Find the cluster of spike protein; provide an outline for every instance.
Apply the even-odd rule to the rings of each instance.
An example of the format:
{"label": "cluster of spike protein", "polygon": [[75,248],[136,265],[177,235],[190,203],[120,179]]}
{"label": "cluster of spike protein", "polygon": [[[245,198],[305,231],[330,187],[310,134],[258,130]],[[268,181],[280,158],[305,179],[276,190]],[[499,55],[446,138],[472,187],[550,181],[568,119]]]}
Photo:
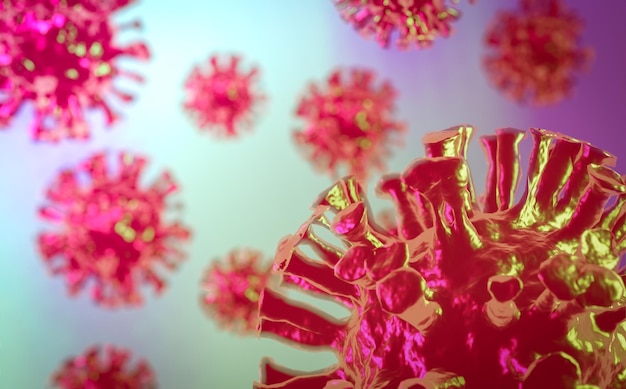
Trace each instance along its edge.
{"label": "cluster of spike protein", "polygon": [[262,253],[255,250],[243,249],[232,251],[222,260],[213,263],[207,271],[202,282],[203,295],[201,299],[201,304],[209,316],[216,321],[219,327],[243,335],[249,335],[254,333],[258,325],[258,302],[260,294],[270,281],[272,266],[262,264],[263,257]]}
{"label": "cluster of spike protein", "polygon": [[108,169],[105,154],[95,154],[76,169],[68,169],[61,172],[47,191],[47,197],[52,204],[41,208],[40,214],[44,219],[61,224],[59,231],[41,233],[38,238],[39,249],[46,263],[54,274],[63,274],[72,296],[81,291],[89,281],[93,282],[92,297],[95,302],[103,306],[136,305],[143,301],[139,291],[141,283],[147,283],[160,293],[164,288],[164,281],[155,271],[155,265],[160,264],[172,270],[184,258],[184,254],[177,249],[175,244],[190,237],[189,231],[176,222],[170,224],[163,221],[163,214],[166,210],[166,198],[178,188],[168,173],[163,173],[150,187],[140,188],[139,179],[148,160],[125,153],[119,153],[119,170],[116,175]]}
{"label": "cluster of spike protein", "polygon": [[489,51],[484,61],[485,68],[493,84],[519,103],[528,101],[539,105],[555,103],[571,95],[576,75],[586,69],[590,64],[592,56],[591,48],[581,48],[580,39],[583,23],[574,11],[567,9],[561,0],[521,0],[520,10],[501,12],[487,31],[486,41]]}
{"label": "cluster of spike protein", "polygon": [[333,0],[343,18],[363,35],[368,38],[372,36],[384,48],[390,47],[393,33],[399,34],[396,44],[400,49],[407,49],[413,46],[420,48],[430,47],[436,38],[441,37],[448,38],[452,32],[451,23],[460,17],[459,11],[449,5],[449,0],[389,0],[385,1],[375,0]]}
{"label": "cluster of spike protein", "polygon": [[105,100],[106,95],[111,93],[127,103],[134,98],[129,94],[115,89],[113,82],[118,75],[126,76],[140,83],[143,79],[141,75],[119,69],[116,62],[119,58],[128,57],[144,60],[149,59],[149,51],[143,43],[137,43],[124,47],[119,46],[113,41],[121,28],[138,28],[139,23],[114,28],[110,20],[112,14],[136,0],[87,1],[83,0],[7,0],[0,3],[0,128],[9,125],[11,120],[28,101],[33,101],[34,116],[31,127],[34,139],[44,141],[56,141],[66,138],[84,139],[89,137],[90,132],[84,115],[87,110],[98,110],[105,113],[107,125],[112,125],[118,117]]}
{"label": "cluster of spike protein", "polygon": [[153,371],[146,361],[140,360],[132,369],[128,365],[131,355],[130,351],[111,346],[107,346],[104,354],[99,346],[92,346],[82,355],[69,359],[59,371],[54,374],[52,380],[54,386],[60,389],[156,389],[156,383]]}
{"label": "cluster of spike protein", "polygon": [[374,169],[382,170],[385,166],[385,160],[389,155],[389,146],[402,143],[395,136],[405,130],[404,124],[394,120],[392,114],[395,107],[396,91],[390,83],[385,81],[378,87],[373,86],[374,74],[368,70],[354,68],[346,71],[336,70],[329,76],[325,88],[312,83],[308,96],[304,96],[298,104],[296,115],[306,121],[305,127],[293,133],[296,143],[307,153],[310,160],[318,168],[327,171],[334,176],[338,176],[339,165],[345,165],[347,172],[363,179]]}
{"label": "cluster of spike protein", "polygon": [[[532,129],[533,146],[526,189],[518,203],[514,199],[520,175],[518,145],[525,132],[505,128],[481,139],[490,164],[483,201],[477,202],[465,155],[472,128],[463,126],[425,136],[426,157],[415,160],[403,173],[384,176],[377,188],[378,194],[390,198],[396,206],[398,235],[390,234],[371,220],[371,212],[355,177],[344,178],[322,193],[314,205],[315,212],[296,234],[288,237],[279,245],[274,269],[284,276],[282,282],[340,302],[352,313],[345,319],[336,318],[283,296],[278,289],[265,289],[260,301],[261,333],[302,347],[334,349],[340,362],[336,366],[313,373],[296,372],[277,365],[270,358],[263,361],[261,382],[255,388],[524,388],[614,388],[626,386],[626,313],[623,278],[617,262],[626,249],[626,179],[607,166],[615,162],[613,156],[584,142],[544,130]],[[323,241],[312,228],[326,228],[343,242],[343,249]],[[306,257],[300,245],[310,245],[321,259]]]}
{"label": "cluster of spike protein", "polygon": [[266,97],[262,92],[258,91],[255,84],[257,80],[259,72],[258,68],[254,67],[247,73],[242,73],[238,67],[242,58],[238,56],[230,56],[226,65],[220,65],[218,56],[210,56],[207,66],[194,68],[186,81],[185,88],[187,96],[183,106],[195,121],[198,127],[212,132],[219,137],[235,137],[240,134],[242,129],[251,129],[255,110]]}

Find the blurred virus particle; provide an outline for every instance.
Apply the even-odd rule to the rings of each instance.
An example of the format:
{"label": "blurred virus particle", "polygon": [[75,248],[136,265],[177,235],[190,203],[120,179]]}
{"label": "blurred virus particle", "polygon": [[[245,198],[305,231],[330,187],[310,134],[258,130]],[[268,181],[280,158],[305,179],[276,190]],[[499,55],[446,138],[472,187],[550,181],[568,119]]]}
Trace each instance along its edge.
{"label": "blurred virus particle", "polygon": [[448,38],[453,31],[451,24],[460,17],[460,12],[450,5],[459,1],[436,0],[333,0],[344,20],[350,24],[366,38],[374,37],[377,42],[384,48],[389,48],[392,40],[392,35],[398,34],[396,45],[403,50],[413,47],[422,48],[430,47],[438,37]]}
{"label": "blurred virus particle", "polygon": [[44,219],[61,225],[58,231],[41,233],[38,237],[38,247],[47,265],[54,275],[60,274],[64,276],[71,295],[75,295],[92,282],[92,298],[97,304],[108,307],[141,305],[140,285],[145,283],[154,288],[157,293],[164,291],[165,283],[155,271],[157,264],[172,270],[184,259],[184,254],[176,248],[178,243],[189,238],[190,232],[177,222],[168,223],[163,220],[167,209],[166,198],[178,189],[169,173],[165,172],[147,188],[141,188],[140,177],[148,160],[126,153],[119,153],[119,169],[115,174],[108,168],[105,153],[98,153],[88,159],[76,169],[62,170],[45,194],[52,204],[40,208],[40,214]]}
{"label": "blurred virus particle", "polygon": [[201,304],[205,311],[217,324],[221,328],[242,335],[248,335],[255,334],[258,324],[258,302],[260,293],[270,282],[272,268],[271,264],[263,264],[263,254],[259,251],[247,249],[232,250],[224,259],[213,262],[206,272],[201,284],[203,292],[201,299]]}
{"label": "blurred virus particle", "polygon": [[154,374],[148,363],[142,360],[138,362],[131,368],[129,364],[131,353],[123,349],[111,346],[107,346],[103,352],[99,346],[92,346],[82,355],[67,360],[61,369],[54,374],[52,378],[54,387],[61,389],[153,389],[157,388]]}
{"label": "blurred virus particle", "polygon": [[216,137],[229,138],[237,137],[243,130],[251,128],[256,108],[266,99],[265,95],[257,89],[255,84],[259,74],[258,68],[254,67],[245,74],[238,68],[241,61],[241,56],[231,56],[226,59],[227,64],[220,64],[220,58],[214,54],[204,66],[195,66],[185,83],[186,97],[184,108],[190,115],[198,127],[213,133]]}
{"label": "blurred virus particle", "polygon": [[[619,257],[626,252],[626,179],[607,166],[615,164],[615,157],[587,143],[546,130],[530,129],[534,144],[529,163],[526,190],[518,202],[514,199],[521,172],[519,146],[525,132],[506,128],[480,140],[490,163],[485,194],[478,203],[466,158],[466,150],[473,128],[462,126],[424,136],[426,156],[415,160],[403,173],[384,176],[376,192],[394,203],[398,220],[398,234],[394,236],[371,220],[371,210],[355,177],[341,179],[318,197],[311,217],[294,235],[284,238],[277,251],[274,268],[286,287],[295,283],[304,290],[339,302],[351,313],[340,319],[302,302],[287,298],[279,288],[265,288],[260,299],[260,332],[298,347],[335,350],[339,363],[322,371],[304,373],[281,367],[268,358],[262,362],[261,379],[254,388],[401,388],[531,389],[548,388],[626,388],[626,310],[622,269],[618,267]],[[338,238],[344,249],[321,238],[322,232]],[[302,249],[307,244],[320,258],[309,257]]]}
{"label": "blurred virus particle", "polygon": [[104,98],[111,93],[125,102],[133,101],[133,96],[117,89],[113,84],[120,74],[138,82],[144,81],[141,75],[119,69],[117,60],[130,57],[146,61],[150,55],[147,47],[142,42],[121,47],[113,41],[121,30],[140,27],[138,22],[116,27],[111,24],[111,15],[136,0],[6,0],[0,3],[0,128],[8,126],[13,118],[28,101],[33,102],[34,118],[31,123],[32,135],[35,140],[55,142],[65,138],[82,139],[89,138],[90,132],[84,115],[87,110],[104,111],[107,126],[112,125],[118,118]]}
{"label": "blurred virus particle", "polygon": [[592,49],[581,47],[580,39],[583,28],[583,22],[574,11],[567,8],[561,0],[521,0],[520,9],[513,11],[505,11],[498,14],[488,31],[485,40],[489,51],[484,60],[484,65],[491,82],[514,100],[520,102],[530,102],[537,105],[553,104],[571,95],[576,75],[589,67],[592,59]]}
{"label": "blurred virus particle", "polygon": [[365,180],[372,169],[383,170],[385,166],[385,159],[390,155],[390,145],[402,145],[401,139],[395,136],[405,131],[404,124],[392,118],[397,92],[390,82],[384,81],[379,87],[373,86],[374,74],[371,70],[353,68],[348,70],[334,70],[328,78],[326,86],[310,85],[308,94],[301,99],[297,108],[297,116],[307,122],[303,128],[294,132],[295,141],[315,167],[336,177],[340,177],[339,166],[344,166],[348,174],[352,174]]}

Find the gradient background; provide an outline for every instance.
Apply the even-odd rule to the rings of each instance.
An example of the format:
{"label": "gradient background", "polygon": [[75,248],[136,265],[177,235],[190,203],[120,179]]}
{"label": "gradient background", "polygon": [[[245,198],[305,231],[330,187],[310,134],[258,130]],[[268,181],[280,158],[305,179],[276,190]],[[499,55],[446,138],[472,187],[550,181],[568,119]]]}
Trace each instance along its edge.
{"label": "gradient background", "polygon": [[[270,258],[280,237],[294,232],[309,215],[309,205],[333,180],[316,173],[294,147],[289,133],[301,123],[293,115],[297,100],[311,81],[322,81],[334,67],[356,65],[375,69],[380,79],[389,78],[399,91],[397,117],[410,125],[405,147],[396,151],[389,163],[389,171],[400,171],[413,159],[423,155],[420,139],[427,132],[465,123],[477,126],[477,135],[492,133],[497,127],[543,127],[586,140],[619,156],[617,171],[626,173],[626,144],[624,137],[626,118],[626,1],[620,0],[566,0],[586,21],[584,44],[594,47],[596,55],[591,72],[580,76],[574,97],[555,106],[540,108],[521,106],[507,100],[489,85],[481,66],[484,29],[498,9],[515,7],[516,1],[481,0],[474,6],[460,5],[464,17],[455,24],[456,32],[450,39],[437,41],[433,49],[421,51],[382,50],[375,42],[364,40],[341,20],[330,1],[256,0],[205,1],[179,0],[175,3],[163,1],[144,1],[116,15],[118,22],[141,18],[145,29],[120,35],[121,41],[146,40],[154,54],[150,63],[122,62],[124,69],[137,69],[148,78],[143,86],[129,84],[127,89],[137,92],[137,103],[121,107],[125,119],[112,130],[104,130],[102,114],[91,115],[93,138],[88,142],[65,141],[57,145],[32,143],[27,128],[32,112],[27,105],[8,130],[0,133],[0,388],[35,389],[47,387],[50,374],[68,357],[81,353],[94,343],[110,343],[132,349],[135,356],[145,357],[154,369],[161,388],[249,388],[258,375],[258,363],[265,354],[294,369],[310,370],[322,368],[334,362],[332,353],[314,353],[296,350],[272,340],[239,337],[218,330],[199,307],[199,281],[207,265],[233,248],[246,246],[262,250]],[[174,198],[185,205],[179,217],[193,230],[193,238],[185,247],[189,259],[174,273],[163,272],[170,286],[164,295],[155,299],[149,291],[145,305],[137,309],[104,310],[96,307],[85,293],[71,300],[62,279],[49,276],[34,245],[37,233],[52,226],[38,219],[36,209],[45,202],[44,191],[60,168],[73,166],[101,149],[131,151],[151,157],[146,182],[164,169],[170,169],[182,188]],[[213,53],[243,53],[246,66],[257,63],[261,69],[261,85],[270,99],[258,117],[254,131],[235,141],[217,141],[197,131],[182,110],[183,83],[192,66]],[[483,187],[487,164],[475,139],[469,157],[478,189]],[[530,139],[525,140],[523,149],[528,151]],[[371,200],[380,211],[381,201]]]}

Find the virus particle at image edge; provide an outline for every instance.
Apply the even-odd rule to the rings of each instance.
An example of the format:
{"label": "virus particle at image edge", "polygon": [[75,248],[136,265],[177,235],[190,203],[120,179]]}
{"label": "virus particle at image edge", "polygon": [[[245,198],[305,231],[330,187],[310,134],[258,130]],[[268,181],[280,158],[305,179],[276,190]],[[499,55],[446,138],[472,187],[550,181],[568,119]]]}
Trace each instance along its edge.
{"label": "virus particle at image edge", "polygon": [[225,258],[213,262],[207,270],[201,284],[203,292],[201,298],[201,305],[205,311],[217,324],[220,328],[242,335],[255,335],[258,324],[258,303],[260,292],[269,284],[271,277],[271,264],[263,264],[263,255],[260,251],[249,249],[236,249],[227,254]]}
{"label": "virus particle at image edge", "polygon": [[395,43],[399,49],[408,49],[412,47],[421,48],[429,48],[438,37],[448,38],[453,31],[451,24],[460,17],[460,12],[449,4],[459,1],[437,0],[420,1],[390,0],[382,2],[375,0],[332,0],[344,19],[366,38],[372,37],[384,48],[390,48],[393,36],[398,35]]}
{"label": "virus particle at image edge", "polygon": [[155,270],[158,265],[173,270],[186,256],[177,248],[179,243],[189,238],[190,232],[178,222],[169,223],[164,220],[168,206],[165,199],[178,189],[176,184],[168,172],[164,172],[149,186],[143,188],[139,181],[148,159],[122,152],[119,156],[119,165],[116,173],[109,168],[106,154],[97,152],[76,168],[65,169],[61,171],[48,189],[46,195],[50,203],[40,209],[40,215],[46,220],[58,224],[57,230],[40,233],[38,237],[39,251],[52,274],[64,276],[70,295],[76,295],[92,283],[92,298],[97,304],[107,307],[140,305],[143,300],[140,291],[142,284],[152,286],[158,294],[164,290],[165,283]]}
{"label": "virus particle at image edge", "polygon": [[488,50],[484,60],[484,66],[490,81],[512,99],[520,103],[529,102],[536,105],[554,104],[570,96],[574,87],[576,76],[589,68],[593,55],[591,48],[583,48],[580,42],[583,29],[583,22],[574,10],[568,9],[562,0],[521,0],[519,9],[500,12],[489,27],[485,39]]}
{"label": "virus particle at image edge", "polygon": [[[585,142],[540,128],[529,130],[533,142],[524,194],[515,199],[522,172],[519,146],[526,132],[508,128],[497,130],[495,135],[481,136],[481,144],[489,162],[485,194],[478,198],[465,155],[474,128],[459,126],[424,136],[425,156],[412,162],[402,173],[385,175],[378,183],[376,193],[392,202],[395,209],[395,227],[387,221],[376,223],[361,186],[354,176],[345,177],[321,193],[313,205],[313,213],[298,231],[279,242],[274,265],[275,274],[281,277],[280,286],[264,288],[259,302],[260,334],[310,351],[333,350],[338,362],[321,371],[305,372],[290,370],[265,357],[261,366],[261,381],[254,384],[255,389],[302,389],[463,388],[467,389],[620,388],[626,385],[626,295],[620,258],[626,253],[626,178],[610,168],[617,161],[612,155]],[[350,314],[338,318],[302,301],[288,298],[284,290],[295,287],[343,305]],[[338,238],[338,244],[327,243],[329,233]]]}
{"label": "virus particle at image edge", "polygon": [[109,345],[104,347],[94,346],[87,349],[83,354],[67,360],[62,367],[52,376],[52,383],[56,389],[111,389],[115,388],[136,389],[156,389],[156,382],[154,373],[146,361],[140,359],[132,368],[129,364],[131,356],[131,351]]}
{"label": "virus particle at image edge", "polygon": [[200,129],[208,131],[217,137],[226,138],[234,138],[240,135],[242,131],[251,129],[257,108],[266,100],[266,96],[256,87],[260,69],[253,67],[246,73],[238,69],[242,57],[235,55],[225,58],[225,64],[220,63],[222,58],[213,54],[205,65],[194,67],[185,84],[186,97],[184,108],[192,118]]}
{"label": "virus particle at image edge", "polygon": [[386,81],[374,86],[375,72],[365,69],[351,68],[349,69],[338,69],[332,72],[324,85],[311,84],[308,93],[300,99],[295,115],[305,121],[304,127],[293,133],[295,142],[305,154],[308,160],[319,170],[338,178],[340,170],[345,169],[348,174],[353,174],[364,180],[372,170],[384,170],[386,160],[390,155],[390,147],[403,144],[401,136],[405,131],[405,125],[392,117],[395,106],[397,92],[390,82]]}
{"label": "virus particle at image edge", "polygon": [[113,82],[121,75],[138,82],[143,82],[143,76],[119,68],[116,61],[129,57],[146,61],[150,56],[147,46],[140,42],[121,47],[114,42],[121,30],[140,27],[138,21],[117,27],[111,24],[112,14],[135,1],[133,0],[52,2],[35,0],[27,4],[21,1],[9,0],[0,4],[0,88],[0,129],[9,126],[12,120],[29,101],[33,104],[34,116],[31,122],[32,135],[35,140],[55,142],[65,139],[86,139],[90,137],[90,131],[85,115],[87,111],[103,112],[108,127],[118,120],[118,114],[113,111],[106,99],[110,93],[125,102],[133,101],[133,96],[116,88]]}

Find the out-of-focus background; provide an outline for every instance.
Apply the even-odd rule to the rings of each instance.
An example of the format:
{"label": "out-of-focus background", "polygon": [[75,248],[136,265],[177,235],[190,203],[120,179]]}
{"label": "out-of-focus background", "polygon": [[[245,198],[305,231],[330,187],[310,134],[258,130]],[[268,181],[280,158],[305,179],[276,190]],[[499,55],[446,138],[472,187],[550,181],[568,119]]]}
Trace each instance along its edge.
{"label": "out-of-focus background", "polygon": [[[330,1],[254,0],[206,1],[180,0],[176,2],[143,1],[115,15],[119,23],[139,18],[145,27],[139,32],[123,32],[119,37],[121,41],[145,40],[154,55],[150,63],[123,62],[123,68],[139,70],[148,79],[144,85],[123,84],[138,95],[135,104],[120,105],[124,120],[111,130],[104,129],[102,114],[90,115],[92,138],[89,142],[64,141],[56,145],[32,142],[27,126],[32,116],[31,106],[24,108],[9,129],[0,133],[0,387],[8,389],[37,389],[49,386],[49,377],[67,357],[79,354],[92,344],[112,344],[132,349],[135,356],[146,358],[154,369],[161,388],[249,388],[258,375],[258,363],[265,354],[294,369],[316,370],[334,362],[333,354],[299,351],[269,339],[243,338],[218,330],[199,307],[199,283],[205,267],[234,248],[244,246],[262,250],[270,261],[280,237],[294,232],[310,214],[309,206],[319,193],[334,181],[317,173],[301,155],[292,142],[291,132],[302,124],[294,115],[296,103],[310,82],[322,82],[335,67],[356,66],[374,69],[380,79],[390,79],[399,92],[396,117],[408,123],[406,142],[389,161],[388,170],[398,172],[423,152],[420,141],[424,133],[466,123],[477,126],[477,136],[491,133],[498,127],[542,127],[583,139],[618,156],[617,171],[626,173],[626,26],[623,22],[626,6],[623,0],[566,0],[586,22],[583,41],[596,51],[590,72],[580,76],[573,97],[555,105],[541,108],[516,104],[491,87],[481,65],[484,31],[498,10],[516,7],[516,1],[479,0],[475,6],[461,4],[462,19],[454,24],[456,31],[451,38],[438,40],[430,50],[383,50],[374,41],[362,39],[339,15]],[[162,271],[170,285],[163,296],[155,298],[151,293],[141,308],[109,310],[96,307],[85,292],[76,298],[69,298],[62,278],[48,275],[34,242],[40,231],[55,227],[38,219],[37,208],[45,202],[44,192],[59,169],[74,166],[98,150],[128,150],[150,157],[145,183],[167,168],[180,184],[180,192],[172,198],[185,205],[178,215],[194,234],[185,248],[189,259],[175,272]],[[244,55],[243,68],[256,63],[261,69],[261,86],[270,99],[258,115],[254,130],[233,141],[219,141],[197,130],[182,109],[184,82],[192,67],[214,53]],[[475,137],[468,155],[477,187],[482,189],[487,165]],[[378,210],[385,208],[382,201],[371,200]],[[531,140],[524,140],[525,157]]]}

